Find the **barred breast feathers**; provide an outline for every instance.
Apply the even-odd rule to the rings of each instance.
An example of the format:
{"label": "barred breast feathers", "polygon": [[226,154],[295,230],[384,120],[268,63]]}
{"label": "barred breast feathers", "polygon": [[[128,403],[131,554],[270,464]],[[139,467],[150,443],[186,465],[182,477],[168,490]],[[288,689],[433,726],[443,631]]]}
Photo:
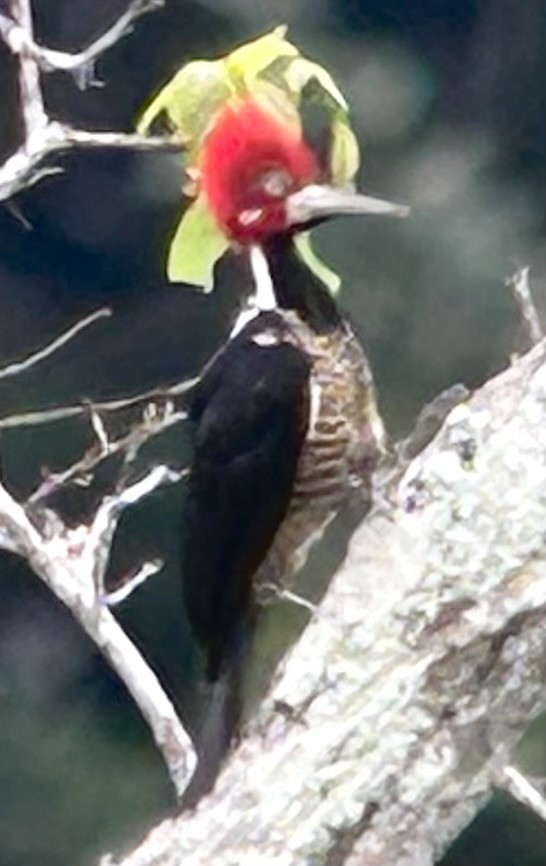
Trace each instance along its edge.
{"label": "barred breast feathers", "polygon": [[346,325],[324,334],[316,334],[294,311],[277,309],[274,316],[278,319],[278,338],[297,346],[312,360],[308,431],[300,457],[290,506],[267,555],[256,575],[256,586],[283,585],[304,563],[311,547],[321,536],[356,487],[364,486],[363,494],[368,497],[371,471],[384,446],[384,431],[375,403],[375,394],[371,371],[363,351],[351,329]]}

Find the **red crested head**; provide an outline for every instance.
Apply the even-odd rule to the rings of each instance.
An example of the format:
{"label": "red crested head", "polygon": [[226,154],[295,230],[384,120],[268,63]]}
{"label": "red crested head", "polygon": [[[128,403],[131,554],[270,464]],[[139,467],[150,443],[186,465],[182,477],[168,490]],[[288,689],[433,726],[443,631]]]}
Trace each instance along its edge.
{"label": "red crested head", "polygon": [[222,110],[204,141],[199,163],[202,190],[212,214],[226,235],[240,244],[258,243],[269,235],[281,232],[289,226],[285,204],[288,196],[307,185],[316,183],[319,175],[318,160],[303,139],[299,129],[282,120],[250,98],[228,103]]}

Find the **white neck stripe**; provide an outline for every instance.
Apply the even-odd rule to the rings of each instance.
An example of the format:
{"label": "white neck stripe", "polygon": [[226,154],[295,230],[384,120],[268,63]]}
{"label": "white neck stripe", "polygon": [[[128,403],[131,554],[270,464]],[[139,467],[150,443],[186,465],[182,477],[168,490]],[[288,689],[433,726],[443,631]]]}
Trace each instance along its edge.
{"label": "white neck stripe", "polygon": [[277,304],[272,280],[267,259],[261,247],[253,244],[250,248],[250,263],[255,286],[255,292],[249,296],[234,325],[230,334],[230,338],[234,337],[251,321],[262,312],[275,309]]}
{"label": "white neck stripe", "polygon": [[261,247],[257,245],[253,245],[250,249],[250,262],[253,275],[255,282],[255,293],[250,302],[261,311],[265,311],[275,309],[277,305],[273,283],[271,276],[267,259]]}

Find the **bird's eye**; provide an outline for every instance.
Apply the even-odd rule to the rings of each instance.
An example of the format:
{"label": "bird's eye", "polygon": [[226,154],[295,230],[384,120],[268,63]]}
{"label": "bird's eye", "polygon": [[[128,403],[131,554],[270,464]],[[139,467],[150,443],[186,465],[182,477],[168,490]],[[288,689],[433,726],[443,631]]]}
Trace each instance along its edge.
{"label": "bird's eye", "polygon": [[289,192],[293,185],[292,179],[288,173],[281,169],[270,169],[265,171],[259,176],[258,183],[261,189],[270,196],[276,198],[284,198]]}

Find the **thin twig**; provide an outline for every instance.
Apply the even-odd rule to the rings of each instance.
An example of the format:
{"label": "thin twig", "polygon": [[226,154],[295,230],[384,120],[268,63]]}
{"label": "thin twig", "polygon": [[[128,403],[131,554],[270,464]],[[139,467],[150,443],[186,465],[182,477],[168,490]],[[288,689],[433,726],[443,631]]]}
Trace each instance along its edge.
{"label": "thin twig", "polygon": [[101,55],[132,31],[135,20],[147,13],[164,6],[164,0],[133,0],[123,14],[100,36],[81,51],[74,53],[64,52],[43,47],[36,43],[33,38],[32,31],[28,26],[26,18],[17,13],[16,6],[22,3],[27,5],[29,0],[13,0],[13,19],[0,12],[0,35],[10,50],[21,57],[29,57],[45,72],[56,71],[72,71],[91,64]]}
{"label": "thin twig", "polygon": [[281,587],[278,583],[266,582],[260,588],[258,595],[259,603],[264,606],[270,602],[279,601],[287,601],[314,614],[318,608],[316,604],[314,604],[300,595],[288,589]]}
{"label": "thin twig", "polygon": [[536,307],[533,300],[531,290],[529,284],[529,266],[520,268],[510,277],[506,281],[506,285],[510,288],[522,315],[522,318],[527,330],[531,345],[534,345],[540,341],[544,335],[544,333]]}
{"label": "thin twig", "polygon": [[157,151],[175,153],[181,152],[182,146],[180,141],[173,137],[145,136],[135,133],[123,133],[108,131],[96,131],[92,132],[56,125],[57,133],[60,138],[57,143],[56,149],[67,149],[74,147],[93,149],[104,149],[108,148],[147,151]]}
{"label": "thin twig", "polygon": [[164,564],[163,560],[152,560],[142,564],[135,573],[123,579],[115,589],[102,595],[101,599],[101,603],[111,608],[116,606],[123,602],[132,595],[135,590],[142,585],[149,577],[154,576],[160,572]]}
{"label": "thin twig", "polygon": [[107,455],[109,452],[109,445],[110,445],[107,432],[100,414],[91,403],[90,408],[90,417],[91,425],[99,443],[102,454]]}
{"label": "thin twig", "polygon": [[542,793],[517,769],[513,766],[505,766],[499,776],[498,783],[499,787],[506,791],[515,799],[527,808],[534,812],[542,821],[546,823],[546,799]]}
{"label": "thin twig", "polygon": [[18,375],[50,356],[73,339],[76,335],[99,319],[110,317],[112,314],[111,308],[101,308],[78,322],[46,346],[30,356],[23,361],[14,363],[0,370],[0,380]]}
{"label": "thin twig", "polygon": [[285,589],[280,591],[278,594],[278,599],[287,601],[314,614],[318,611],[318,605],[314,604],[297,593]]}
{"label": "thin twig", "polygon": [[106,447],[101,446],[100,450],[92,449],[79,460],[61,472],[50,473],[29,498],[27,502],[34,505],[44,501],[70,482],[80,482],[91,477],[91,473],[104,461],[115,455],[129,451],[132,453],[132,461],[142,446],[174,425],[185,420],[187,416],[185,412],[180,411],[171,413],[163,416],[153,423],[146,419],[142,423],[131,428],[128,434],[117,440],[109,441]]}
{"label": "thin twig", "polygon": [[[90,400],[83,400],[79,403],[69,406],[65,406],[42,409],[0,418],[0,429],[15,429],[21,427],[39,426],[78,417],[83,417],[89,415]],[[92,403],[95,410],[101,412],[116,412],[123,409],[149,403],[151,400],[182,396],[190,390],[198,380],[198,376],[164,388],[157,388],[124,398],[119,398]]]}
{"label": "thin twig", "polygon": [[169,484],[178,483],[184,475],[184,471],[176,471],[164,465],[160,465],[155,467],[143,478],[116,495],[106,497],[101,503],[96,513],[86,538],[82,554],[82,560],[84,564],[85,573],[90,573],[99,598],[104,595],[104,577],[110,554],[113,538],[122,513],[126,508],[135,504],[160,487]]}
{"label": "thin twig", "polygon": [[73,149],[123,149],[144,151],[181,152],[181,144],[173,138],[152,137],[114,132],[91,132],[74,129],[52,121],[43,127],[0,167],[0,201],[6,200],[35,184],[45,176],[61,173],[62,169],[58,167],[44,166],[44,161],[53,154]]}

